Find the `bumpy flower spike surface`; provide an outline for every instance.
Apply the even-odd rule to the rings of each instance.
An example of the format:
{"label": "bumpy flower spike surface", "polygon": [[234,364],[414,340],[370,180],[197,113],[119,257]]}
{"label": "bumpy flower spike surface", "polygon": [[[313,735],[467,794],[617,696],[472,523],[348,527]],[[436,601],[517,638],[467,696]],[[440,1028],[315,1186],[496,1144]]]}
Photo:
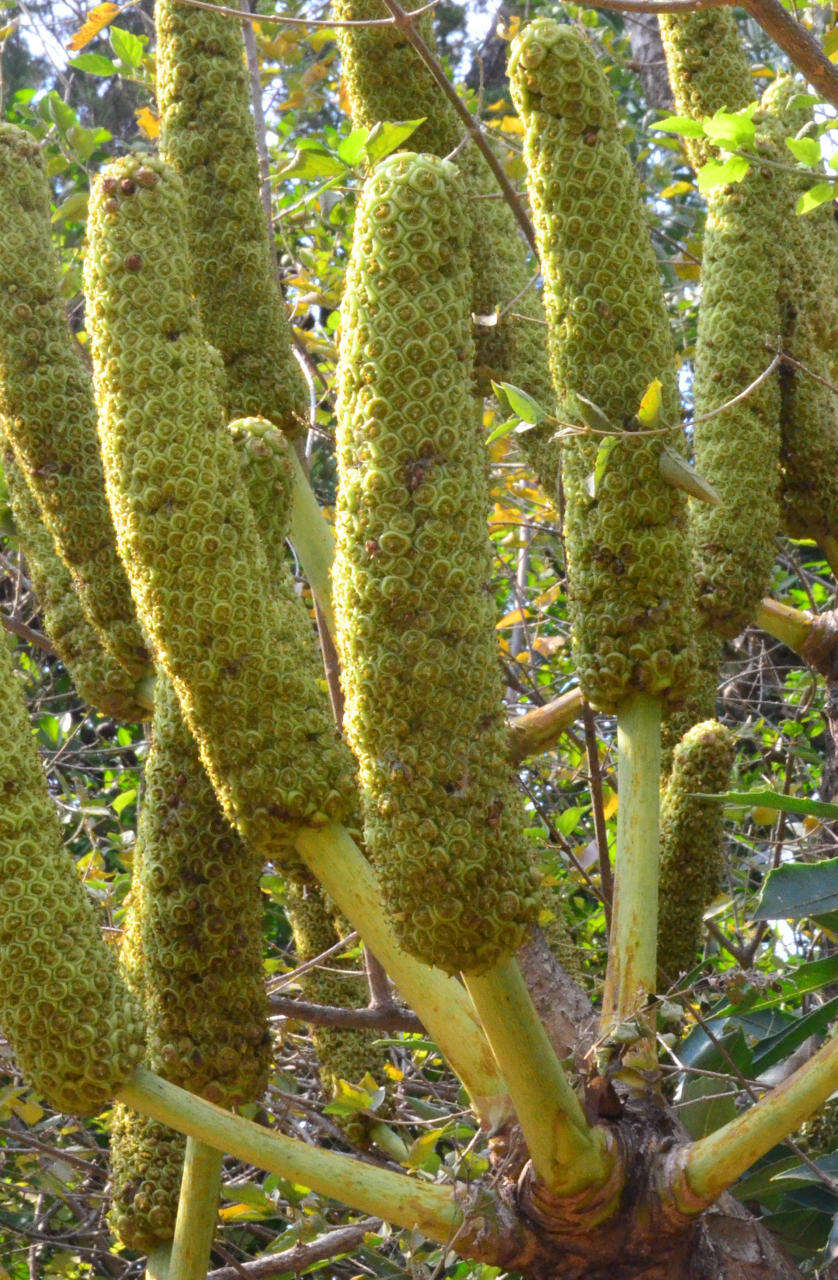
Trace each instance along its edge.
{"label": "bumpy flower spike surface", "polygon": [[728,784],[736,740],[730,731],[713,719],[692,727],[675,749],[671,774],[664,793],[661,810],[661,834],[660,907],[658,929],[658,964],[667,984],[694,965],[700,942],[703,911],[720,888],[723,809],[719,802],[705,797],[725,791]]}
{"label": "bumpy flower spike surface", "polygon": [[[574,437],[564,445],[562,466],[566,503],[565,528],[576,663],[581,685],[592,704],[613,711],[633,691],[680,699],[691,668],[685,500],[680,492],[666,484],[659,473],[662,447],[683,447],[673,351],[661,289],[634,170],[619,137],[614,97],[590,47],[576,31],[545,18],[533,22],[513,44],[510,73],[513,98],[524,125],[529,188],[544,274],[553,376],[562,412],[584,426],[575,397],[582,394],[599,408],[593,422],[617,433],[603,475],[595,476],[604,434]],[[672,429],[643,435],[635,416],[645,392],[655,378],[661,382],[660,424]]]}
{"label": "bumpy flower spike surface", "polygon": [[141,1012],[121,981],[114,954],[103,941],[97,915],[62,844],[60,827],[35,746],[7,642],[0,643],[0,1023],[26,1080],[58,1110],[74,1114],[94,1113],[106,1105],[143,1056],[143,1029]]}
{"label": "bumpy flower spike surface", "polygon": [[[235,444],[248,496],[267,556],[273,581],[281,591],[288,578],[288,566],[284,542],[288,532],[293,493],[294,472],[282,434],[266,419],[252,418],[232,422],[228,428]],[[300,867],[288,869],[284,907],[293,933],[299,962],[303,964],[335,945],[340,939],[317,882]],[[363,1030],[349,1030],[314,1026],[312,1030],[324,1091],[332,1093],[340,1079],[357,1082],[368,1072],[374,1075],[381,1072],[381,1051],[372,1045],[378,1034]],[[333,957],[325,970],[318,967],[301,976],[301,989],[306,999],[333,1006],[356,1007],[364,1003],[366,985],[351,976],[343,977],[334,971],[338,963]],[[355,1124],[356,1137],[363,1140],[363,1130]]]}
{"label": "bumpy flower spike surface", "polygon": [[305,652],[315,643],[303,604],[292,595],[275,593],[219,402],[217,357],[202,336],[193,299],[185,231],[186,211],[179,179],[162,161],[128,156],[112,165],[97,185],[92,198],[85,275],[103,450],[120,552],[127,567],[139,612],[200,745],[203,761],[230,821],[264,855],[286,857],[290,837],[300,825],[342,820],[353,802],[354,774],[351,756],[337,737],[326,699],[315,678],[316,664]]}
{"label": "bumpy flower spike surface", "polygon": [[[68,569],[58,555],[51,535],[43,524],[40,511],[10,446],[2,450],[2,466],[9,493],[9,500],[28,574],[42,610],[45,630],[55,650],[83,700],[102,714],[116,717],[122,722],[140,721],[148,716],[149,706],[136,700],[136,683],[104,648],[84,613]],[[3,437],[0,429],[0,445]]]}
{"label": "bumpy flower spike surface", "polygon": [[[801,217],[794,214],[798,197],[811,186],[811,176],[803,173],[789,176],[787,211],[781,245],[781,302],[783,325],[783,350],[806,367],[804,371],[787,364],[781,370],[782,502],[784,525],[792,537],[812,537],[825,543],[838,538],[838,395],[832,388],[832,366],[838,346],[838,304],[835,283],[838,278],[838,228],[829,202]],[[794,137],[812,120],[811,107],[800,101],[806,87],[789,76],[774,81],[762,97],[762,107],[777,114],[783,134]]]}
{"label": "bumpy flower spike surface", "polygon": [[[148,1030],[147,1066],[169,1080],[224,1107],[258,1100],[266,1082],[270,1051],[261,945],[260,859],[249,852],[224,818],[168,679],[161,673],[157,679],[151,750],[147,762],[128,917],[121,958],[128,985],[143,1002]],[[156,1190],[153,1182],[172,1161],[182,1161],[182,1141],[165,1128],[130,1114],[121,1116],[115,1141],[113,1226],[124,1243],[137,1247],[172,1237],[180,1177],[167,1172]]]}
{"label": "bumpy flower spike surface", "polygon": [[29,134],[11,125],[0,123],[0,295],[4,300],[0,313],[0,413],[17,458],[41,510],[43,519],[74,579],[85,612],[107,648],[136,680],[148,674],[149,660],[135,616],[126,577],[115,553],[113,529],[107,506],[101,460],[96,443],[95,412],[89,377],[76,343],[68,328],[59,286],[58,266],[51,236],[49,191],[38,144]]}
{"label": "bumpy flower spike surface", "polygon": [[291,329],[277,281],[259,189],[258,162],[241,30],[228,16],[190,7],[175,0],[158,0],[155,14],[157,33],[157,90],[161,116],[161,155],[177,170],[184,184],[188,211],[188,233],[204,335],[221,353],[226,373],[228,418],[262,413],[291,437],[306,433],[309,391],[291,348]]}
{"label": "bumpy flower spike surface", "polygon": [[[783,235],[783,173],[776,168],[755,164],[742,182],[716,189],[710,195],[702,268],[702,300],[696,349],[694,395],[696,422],[694,433],[696,469],[714,486],[721,499],[719,505],[696,504],[690,521],[699,602],[709,621],[724,639],[737,635],[752,618],[769,585],[779,524],[780,390],[776,371],[734,406],[721,408],[751,385],[766,370],[781,334],[778,261],[776,247]],[[774,118],[758,113],[755,149],[772,161],[783,161],[782,129]]]}
{"label": "bumpy flower spike surface", "polygon": [[[713,8],[683,15],[661,14],[659,20],[666,56],[668,72],[678,114],[694,118],[713,115],[718,110],[735,112],[747,106],[754,98],[753,79],[735,19],[730,9]],[[685,146],[693,168],[698,168],[714,156],[713,143],[706,138],[685,138]]]}
{"label": "bumpy flower spike surface", "polygon": [[[553,406],[553,393],[544,341],[544,316],[522,238],[507,203],[498,197],[497,181],[473,143],[457,151],[454,161],[463,173],[471,223],[469,253],[472,264],[472,313],[477,316],[475,369],[478,393],[490,394],[490,380],[506,380],[527,390],[548,412]],[[405,36],[396,26],[338,28],[343,73],[354,126],[370,128],[379,122],[426,118],[406,144],[411,150],[445,157],[457,149],[465,133],[462,125]],[[519,440],[549,499],[554,500],[560,455],[551,423],[526,431]],[[334,0],[334,15],[341,20],[361,20],[389,15],[381,0]],[[424,39],[433,46],[434,38],[430,16],[416,20]]]}
{"label": "bumpy flower spike surface", "polygon": [[401,153],[384,160],[367,180],[359,208],[343,306],[339,364],[338,435],[339,485],[335,601],[346,696],[346,730],[360,763],[367,839],[394,925],[406,950],[449,971],[483,969],[517,948],[535,907],[536,890],[526,853],[520,805],[510,777],[496,649],[486,521],[488,494],[480,427],[470,393],[469,278],[461,180],[453,164],[433,157]]}

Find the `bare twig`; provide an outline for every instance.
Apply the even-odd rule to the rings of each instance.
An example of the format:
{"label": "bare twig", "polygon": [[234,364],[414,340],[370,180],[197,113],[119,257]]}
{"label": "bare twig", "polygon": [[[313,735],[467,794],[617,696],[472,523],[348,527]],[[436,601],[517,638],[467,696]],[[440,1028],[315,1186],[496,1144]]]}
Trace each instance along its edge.
{"label": "bare twig", "polygon": [[386,1031],[423,1032],[423,1025],[412,1011],[401,1008],[392,1002],[386,1006],[373,1006],[365,1008],[351,1008],[321,1005],[283,996],[271,996],[269,1002],[272,1013],[277,1016],[293,1018],[316,1025],[355,1029],[368,1029]]}
{"label": "bare twig", "polygon": [[582,708],[594,824],[606,921],[610,929],[613,894],[613,875],[609,856],[603,800],[601,771],[600,771],[595,721],[591,707],[585,699]]}
{"label": "bare twig", "polygon": [[207,1274],[207,1280],[241,1280],[242,1275],[250,1280],[290,1273],[298,1275],[314,1264],[353,1251],[363,1243],[365,1235],[379,1226],[378,1220],[370,1219],[360,1224],[335,1230],[308,1244],[298,1243],[289,1249],[248,1262],[216,1269]]}
{"label": "bare twig", "polygon": [[[396,25],[393,18],[354,20],[317,19],[279,14],[252,13],[238,8],[217,5],[208,0],[182,0],[180,2],[227,16],[235,17],[248,23],[264,23],[307,27],[338,28],[351,28],[384,27]],[[417,17],[434,8],[439,0],[431,0],[429,3],[407,14],[411,19]],[[728,4],[730,0],[723,0]]]}

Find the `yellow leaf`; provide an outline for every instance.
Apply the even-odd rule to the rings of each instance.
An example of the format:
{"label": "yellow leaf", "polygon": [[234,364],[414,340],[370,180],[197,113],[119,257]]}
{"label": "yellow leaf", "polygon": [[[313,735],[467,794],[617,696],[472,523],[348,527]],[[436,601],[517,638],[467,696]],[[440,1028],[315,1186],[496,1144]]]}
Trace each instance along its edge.
{"label": "yellow leaf", "polygon": [[762,806],[755,806],[751,812],[751,816],[754,822],[760,826],[772,826],[776,818],[776,812],[768,807]]}
{"label": "yellow leaf", "polygon": [[22,1119],[29,1125],[33,1125],[42,1119],[45,1113],[43,1108],[30,1098],[20,1098],[16,1097],[11,1099],[10,1103],[12,1111]]}
{"label": "yellow leaf", "polygon": [[498,621],[496,625],[496,629],[500,629],[513,626],[524,621],[526,614],[519,608],[507,614]]}
{"label": "yellow leaf", "polygon": [[135,115],[140,129],[144,136],[150,139],[154,139],[158,137],[160,132],[160,123],[158,119],[148,107],[135,109]]}
{"label": "yellow leaf", "polygon": [[618,807],[618,795],[607,787],[603,789],[603,797],[604,801],[603,810],[603,815],[606,820],[610,819],[617,811]]}
{"label": "yellow leaf", "polygon": [[660,412],[662,400],[662,381],[657,378],[651,381],[645,391],[636,415],[638,420],[644,428],[651,428],[656,425]]}
{"label": "yellow leaf", "polygon": [[524,132],[523,122],[517,116],[507,115],[500,120],[499,126],[502,131],[521,134]]}
{"label": "yellow leaf", "polygon": [[534,605],[540,608],[555,601],[564,592],[564,584],[560,582],[554,584],[546,591],[537,596],[534,601]]}
{"label": "yellow leaf", "polygon": [[549,657],[553,655],[566,645],[566,638],[563,636],[536,636],[532,642],[532,650],[544,657]]}
{"label": "yellow leaf", "polygon": [[106,1],[94,7],[88,14],[87,18],[82,26],[71,38],[68,46],[70,50],[77,51],[84,47],[120,13],[120,6]]}
{"label": "yellow leaf", "polygon": [[394,1081],[398,1081],[404,1078],[404,1072],[391,1063],[384,1063],[383,1069],[386,1076]]}
{"label": "yellow leaf", "polygon": [[700,264],[689,260],[674,260],[672,264],[675,272],[679,279],[687,281],[696,281],[700,279]]}
{"label": "yellow leaf", "polygon": [[[0,28],[0,46],[13,32],[17,26],[17,20],[16,20]],[[0,1272],[0,1280],[2,1280],[2,1272]]]}
{"label": "yellow leaf", "polygon": [[692,190],[692,183],[682,180],[669,185],[660,192],[661,198],[667,198],[682,194],[686,194]]}
{"label": "yellow leaf", "polygon": [[811,815],[804,817],[803,824],[804,830],[808,833],[813,832],[821,826],[821,820]]}

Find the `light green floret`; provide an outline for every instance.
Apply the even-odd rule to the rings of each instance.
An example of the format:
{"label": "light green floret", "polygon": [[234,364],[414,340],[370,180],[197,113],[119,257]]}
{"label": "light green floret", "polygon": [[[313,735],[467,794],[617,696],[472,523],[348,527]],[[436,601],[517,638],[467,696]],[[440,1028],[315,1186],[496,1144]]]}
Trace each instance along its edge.
{"label": "light green floret", "polygon": [[138,700],[136,683],[102,646],[98,636],[86,618],[69,572],[57,553],[53,539],[43,524],[40,511],[11,448],[8,444],[2,451],[2,466],[9,493],[9,500],[28,574],[42,610],[45,630],[57,654],[83,700],[102,714],[127,722],[148,718],[151,699]]}
{"label": "light green floret", "polygon": [[[454,160],[465,177],[470,233],[469,255],[472,263],[472,313],[489,318],[497,311],[507,310],[496,325],[476,323],[476,390],[483,395],[491,394],[490,382],[507,380],[529,392],[548,412],[553,408],[553,393],[545,347],[543,310],[520,231],[488,165],[472,143],[459,150]],[[396,26],[340,28],[337,33],[353,125],[369,128],[380,122],[425,118],[425,123],[406,141],[411,150],[446,157],[463,140],[465,129],[404,35]],[[548,423],[525,432],[519,440],[549,499],[555,498],[559,460],[558,444],[550,438],[556,427]],[[389,15],[381,0],[335,0],[333,11],[338,20],[361,20]],[[416,23],[424,39],[433,46],[434,38],[429,15]]]}
{"label": "light green floret", "polygon": [[[174,1083],[225,1107],[258,1100],[266,1083],[271,1048],[262,965],[261,860],[248,851],[224,817],[167,677],[158,675],[151,749],[147,762],[128,919],[120,958],[129,986],[143,1003],[148,1031],[147,1066]],[[182,1143],[165,1129],[124,1117],[111,1143],[119,1153],[119,1168],[115,1172],[113,1225],[124,1242],[138,1249],[147,1238],[171,1239],[180,1178],[167,1174],[160,1195],[150,1195],[144,1187],[156,1181],[156,1169],[182,1159]]]}
{"label": "light green floret", "polygon": [[179,179],[162,161],[127,156],[110,167],[92,195],[85,274],[103,453],[120,552],[129,574],[138,610],[199,743],[204,763],[229,819],[263,855],[285,857],[289,835],[300,826],[343,819],[355,788],[350,754],[338,739],[324,692],[317,684],[313,634],[302,602],[273,594],[268,567],[217,395],[215,355],[203,339],[193,298],[185,229],[185,207]]}
{"label": "light green floret", "polygon": [[[716,189],[710,196],[702,268],[702,292],[695,363],[695,465],[699,473],[714,486],[721,500],[719,505],[697,504],[690,518],[698,599],[710,623],[724,639],[735,636],[752,618],[769,585],[779,527],[780,387],[776,372],[738,403],[720,412],[715,411],[747,389],[766,369],[781,331],[779,262],[776,248],[784,233],[783,173],[774,167],[754,165],[742,182]],[[782,131],[774,120],[758,112],[755,148],[772,161],[783,161]]]}
{"label": "light green floret", "polygon": [[96,913],[62,844],[60,827],[37,753],[7,643],[0,643],[0,1026],[10,1042],[23,1076],[55,1109],[75,1114],[95,1113],[105,1105],[143,1057],[143,1030],[141,1012],[121,981],[114,954],[103,941]]}
{"label": "light green floret", "polygon": [[707,720],[690,728],[675,750],[671,775],[663,796],[661,811],[661,862],[659,888],[658,965],[667,983],[694,966],[700,944],[703,913],[719,888],[722,868],[723,803],[703,797],[728,790],[736,740],[730,731],[716,720]]}
{"label": "light green floret", "polygon": [[[755,97],[750,67],[734,16],[728,8],[714,8],[682,15],[660,14],[659,19],[670,82],[678,114],[694,118],[713,115],[718,110],[735,112],[747,106]],[[685,138],[685,145],[691,164],[697,169],[713,157],[715,150],[708,138]]]}
{"label": "light green floret", "polygon": [[226,371],[228,418],[261,413],[292,438],[305,433],[308,419],[308,390],[293,353],[290,325],[276,277],[263,206],[260,199],[258,161],[240,26],[224,15],[188,7],[177,0],[158,0],[155,13],[157,33],[157,92],[161,115],[161,155],[177,170],[184,184],[188,213],[188,235],[204,336],[220,351]]}
{"label": "light green floret", "polygon": [[[838,393],[816,377],[832,382],[832,365],[838,345],[838,229],[829,202],[804,216],[794,214],[799,196],[812,185],[811,175],[789,176],[783,240],[778,245],[781,257],[781,300],[784,350],[815,376],[786,364],[781,370],[782,494],[784,524],[791,537],[812,537],[828,545],[838,536]],[[812,121],[811,107],[799,102],[806,87],[789,76],[776,80],[763,95],[761,107],[777,114],[783,134],[792,137]]]}
{"label": "light green floret", "polygon": [[31,135],[11,125],[0,124],[0,339],[0,413],[17,458],[41,510],[44,522],[75,582],[85,613],[110,652],[136,680],[149,674],[148,657],[134,612],[126,578],[115,552],[113,529],[106,501],[89,376],[79,348],[68,327],[61,296],[58,266],[51,238],[49,191],[39,147]]}
{"label": "light green floret", "polygon": [[537,889],[526,850],[520,804],[511,779],[489,583],[491,565],[486,530],[488,493],[480,428],[470,394],[471,341],[461,181],[453,165],[435,157],[400,153],[381,163],[368,178],[358,212],[342,312],[338,385],[338,502],[335,601],[346,697],[346,730],[360,763],[367,843],[378,868],[388,910],[406,950],[449,971],[484,969],[519,945],[536,907]]}
{"label": "light green floret", "polygon": [[[683,695],[691,667],[685,501],[681,493],[664,482],[659,471],[662,447],[683,448],[673,346],[635,173],[619,137],[613,94],[590,48],[575,30],[543,18],[531,24],[513,44],[510,71],[513,98],[524,125],[529,190],[542,261],[554,384],[564,414],[582,423],[573,397],[579,393],[597,405],[613,428],[624,433],[612,447],[605,470],[591,491],[602,435],[572,437],[563,448],[562,472],[566,502],[565,526],[576,666],[585,695],[597,706],[613,711],[631,692],[659,693],[675,702]],[[647,387],[657,378],[662,383],[660,421],[672,429],[655,435],[632,434],[640,426],[634,418]]]}

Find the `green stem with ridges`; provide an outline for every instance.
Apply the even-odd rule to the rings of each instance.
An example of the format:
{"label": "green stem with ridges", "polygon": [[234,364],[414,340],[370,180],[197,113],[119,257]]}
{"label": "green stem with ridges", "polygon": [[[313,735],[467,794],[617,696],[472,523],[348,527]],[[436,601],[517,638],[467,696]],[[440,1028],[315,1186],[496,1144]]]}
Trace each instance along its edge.
{"label": "green stem with ridges", "polygon": [[462,986],[453,978],[414,959],[400,947],[382,909],[379,889],[372,869],[344,827],[336,826],[300,831],[295,848],[314,875],[362,937],[393,980],[407,1004],[413,1008],[465,1086],[483,1122],[490,1127],[508,1117],[509,1107],[506,1085],[470,1001]]}
{"label": "green stem with ridges", "polygon": [[500,1068],[504,1073],[535,1171],[553,1192],[570,1196],[587,1189],[604,1185],[611,1173],[612,1161],[606,1153],[603,1133],[588,1126],[584,1111],[566,1076],[534,1008],[517,960],[510,955],[482,974],[464,974],[464,980],[478,1012]]}
{"label": "green stem with ridges", "polygon": [[165,1242],[149,1253],[146,1261],[145,1280],[170,1280],[170,1267],[172,1247],[171,1242]]}
{"label": "green stem with ridges", "polygon": [[168,1280],[205,1280],[215,1231],[220,1191],[223,1153],[190,1135],[187,1139],[183,1172]]}
{"label": "green stem with ridges", "polygon": [[293,501],[290,523],[290,537],[314,596],[332,636],[336,635],[336,624],[332,605],[331,574],[335,553],[334,538],[330,527],[320,508],[302,464],[294,449],[288,449],[294,469]]}
{"label": "green stem with ridges", "polygon": [[138,1068],[120,1088],[117,1095],[124,1104],[233,1157],[305,1186],[318,1193],[402,1227],[415,1228],[436,1241],[447,1242],[465,1218],[452,1189],[424,1182],[356,1160],[349,1156],[321,1149],[268,1129],[226,1111],[175,1086],[143,1068]]}
{"label": "green stem with ridges", "polygon": [[[606,1035],[614,1023],[635,1016],[655,989],[659,850],[659,792],[661,700],[650,694],[635,694],[626,699],[618,712],[618,821],[612,922],[601,1025]],[[655,1067],[654,1041],[643,1039],[624,1060],[627,1066]]]}
{"label": "green stem with ridges", "polygon": [[[680,1155],[679,1165],[686,1179],[686,1188],[699,1202],[691,1211],[696,1212],[715,1199],[760,1158],[796,1129],[824,1103],[838,1086],[838,1038],[833,1038],[802,1066],[772,1091],[729,1123],[685,1148]],[[670,1184],[670,1192],[677,1198],[677,1185]]]}

